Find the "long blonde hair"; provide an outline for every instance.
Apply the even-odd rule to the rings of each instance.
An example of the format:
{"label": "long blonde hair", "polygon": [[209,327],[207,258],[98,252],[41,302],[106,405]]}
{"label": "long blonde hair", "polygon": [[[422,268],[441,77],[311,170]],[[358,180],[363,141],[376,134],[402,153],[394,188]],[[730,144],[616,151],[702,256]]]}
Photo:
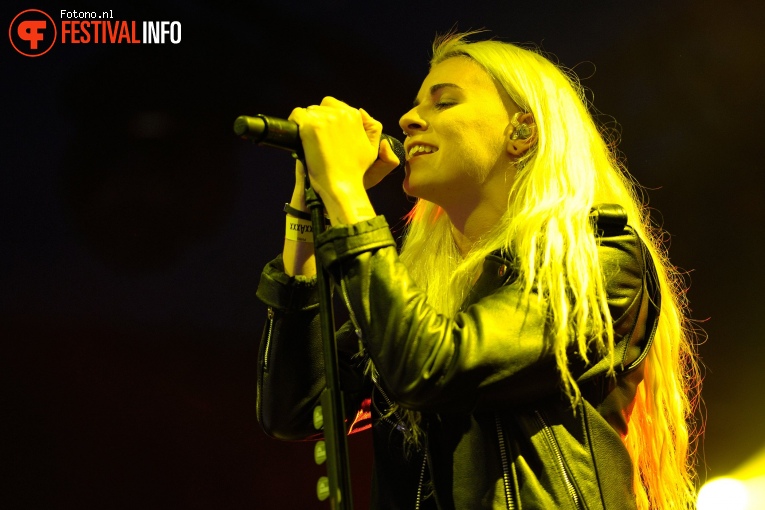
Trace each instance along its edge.
{"label": "long blonde hair", "polygon": [[[419,199],[411,212],[400,257],[419,286],[426,290],[430,303],[444,314],[454,315],[487,254],[499,248],[513,254],[518,264],[519,278],[528,297],[543,300],[553,331],[551,347],[555,352],[563,390],[575,405],[582,397],[568,366],[567,349],[574,342],[580,355],[612,356],[614,341],[604,282],[598,260],[598,249],[589,221],[589,211],[595,203],[618,203],[626,210],[629,222],[646,245],[656,267],[662,298],[658,330],[646,359],[644,380],[639,386],[624,442],[635,466],[635,487],[639,509],[691,508],[695,496],[693,459],[689,449],[696,431],[690,426],[700,385],[693,332],[688,319],[682,277],[669,262],[661,243],[662,232],[651,224],[649,215],[638,196],[636,184],[628,175],[612,144],[606,142],[588,109],[584,91],[573,73],[563,70],[535,50],[493,40],[468,42],[469,33],[438,37],[434,44],[431,67],[449,58],[469,58],[479,64],[524,112],[532,112],[538,131],[537,143],[518,164],[518,172],[507,202],[507,210],[496,227],[482,238],[463,259],[452,238],[450,219],[438,205]],[[419,414],[399,409],[417,437]]]}

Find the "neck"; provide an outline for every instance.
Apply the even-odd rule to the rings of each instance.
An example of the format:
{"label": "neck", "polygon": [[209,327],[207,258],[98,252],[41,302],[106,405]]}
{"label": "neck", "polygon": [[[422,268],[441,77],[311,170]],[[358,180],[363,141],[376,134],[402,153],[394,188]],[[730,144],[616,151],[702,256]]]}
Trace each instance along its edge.
{"label": "neck", "polygon": [[515,179],[515,169],[514,165],[509,168],[505,165],[499,165],[491,172],[486,180],[478,186],[474,193],[464,194],[457,200],[450,204],[441,204],[452,224],[452,234],[456,244],[464,259],[479,240],[489,233],[509,207],[507,202],[510,190]]}
{"label": "neck", "polygon": [[493,229],[507,209],[507,192],[504,186],[493,188],[497,192],[485,194],[473,201],[463,201],[457,206],[449,208],[444,208],[452,225],[452,233],[455,242],[463,258],[465,258],[475,245]]}

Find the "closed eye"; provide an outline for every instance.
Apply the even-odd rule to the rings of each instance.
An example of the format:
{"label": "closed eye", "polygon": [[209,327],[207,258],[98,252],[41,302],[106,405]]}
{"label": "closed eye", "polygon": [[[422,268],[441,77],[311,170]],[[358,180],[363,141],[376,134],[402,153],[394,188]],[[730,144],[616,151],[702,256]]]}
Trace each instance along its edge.
{"label": "closed eye", "polygon": [[435,103],[435,107],[437,110],[441,110],[457,104],[456,102],[442,101]]}

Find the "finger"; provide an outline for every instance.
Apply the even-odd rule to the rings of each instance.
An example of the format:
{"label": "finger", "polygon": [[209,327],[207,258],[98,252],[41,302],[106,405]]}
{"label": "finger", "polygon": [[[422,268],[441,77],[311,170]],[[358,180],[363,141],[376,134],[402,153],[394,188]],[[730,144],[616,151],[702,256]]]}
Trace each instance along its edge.
{"label": "finger", "polygon": [[371,116],[367,111],[360,107],[358,110],[360,112],[363,124],[364,124],[365,128],[369,126],[377,130],[382,131],[382,124]]}
{"label": "finger", "polygon": [[335,98],[331,96],[327,96],[322,99],[321,106],[327,106],[337,108],[347,108],[357,110],[346,103]]}
{"label": "finger", "polygon": [[383,139],[380,145],[380,149],[378,155],[378,159],[386,163],[393,164],[395,165],[395,167],[399,166],[401,162],[387,139]]}
{"label": "finger", "polygon": [[382,133],[382,124],[369,115],[363,108],[360,108],[359,111],[361,115],[362,123],[365,131],[366,131],[369,138],[373,143],[379,143]]}
{"label": "finger", "polygon": [[306,108],[298,107],[293,109],[288,119],[289,120],[294,122],[300,125],[305,118],[307,114]]}
{"label": "finger", "polygon": [[[365,173],[363,181],[365,189],[369,189],[377,184],[394,170],[398,165],[397,163],[385,161],[379,157]],[[388,154],[384,156],[387,159],[392,158],[395,162],[396,158],[395,154]]]}
{"label": "finger", "polygon": [[296,159],[295,173],[296,179],[301,181],[305,179],[305,174],[306,174],[304,165],[300,159]]}

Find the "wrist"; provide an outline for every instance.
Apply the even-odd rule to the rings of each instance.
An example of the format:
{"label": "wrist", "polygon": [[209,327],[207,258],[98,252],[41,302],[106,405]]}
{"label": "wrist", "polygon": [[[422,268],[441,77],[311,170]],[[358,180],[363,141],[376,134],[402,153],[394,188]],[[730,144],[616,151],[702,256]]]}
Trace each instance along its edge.
{"label": "wrist", "polygon": [[361,183],[359,186],[347,186],[339,185],[333,187],[332,191],[326,199],[322,198],[332,224],[353,224],[376,217],[376,214],[367,194],[366,190]]}
{"label": "wrist", "polygon": [[311,221],[311,213],[294,207],[289,203],[285,203],[283,211],[289,216],[291,216],[294,218],[298,218],[304,220]]}
{"label": "wrist", "polygon": [[288,213],[285,217],[286,218],[285,233],[285,239],[288,240],[307,243],[313,243],[314,241],[312,223],[310,219],[306,219],[302,217],[296,217]]}
{"label": "wrist", "polygon": [[305,212],[309,212],[306,202],[305,197],[305,190],[301,188],[299,190],[296,188],[292,195],[289,205],[293,208],[297,210]]}

